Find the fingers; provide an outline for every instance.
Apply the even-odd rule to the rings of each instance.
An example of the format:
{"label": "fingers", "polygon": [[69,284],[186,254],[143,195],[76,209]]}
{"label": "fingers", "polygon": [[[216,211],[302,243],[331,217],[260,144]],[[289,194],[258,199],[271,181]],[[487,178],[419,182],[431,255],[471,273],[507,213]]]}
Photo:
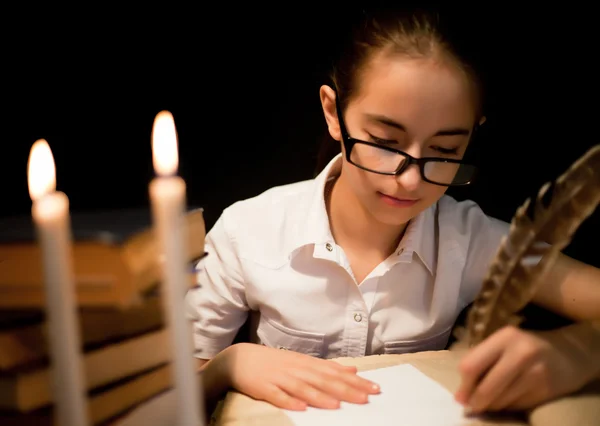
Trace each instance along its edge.
{"label": "fingers", "polygon": [[500,358],[503,352],[504,348],[502,344],[502,339],[498,339],[496,335],[492,335],[470,351],[460,363],[459,368],[462,378],[461,384],[455,395],[455,399],[462,404],[468,403],[477,384],[480,379]]}
{"label": "fingers", "polygon": [[489,410],[498,411],[509,409],[515,409],[520,408],[518,402],[522,400],[532,390],[532,386],[534,386],[526,375],[521,375],[515,379],[507,389],[489,406]]}
{"label": "fingers", "polygon": [[517,408],[516,404],[522,404],[525,397],[530,399],[540,395],[542,391],[544,375],[547,366],[543,360],[543,345],[534,336],[520,332],[512,327],[506,327],[495,334],[475,348],[468,354],[460,365],[460,369],[463,376],[463,382],[456,394],[456,399],[460,402],[467,405],[473,413],[478,413],[488,410],[495,411],[507,408],[513,409]]}
{"label": "fingers", "polygon": [[343,366],[336,365],[332,362],[323,363],[319,362],[311,362],[310,365],[288,370],[288,374],[296,380],[279,383],[283,389],[293,396],[305,401],[310,405],[321,408],[338,408],[341,401],[359,404],[368,403],[368,394],[379,393],[379,386],[368,380],[356,375],[356,368],[349,369]]}
{"label": "fingers", "polygon": [[524,374],[529,364],[531,364],[535,358],[535,352],[517,348],[517,349],[505,351],[500,359],[488,372],[476,387],[469,399],[467,404],[474,413],[478,413],[493,408],[494,404],[499,397],[505,393],[509,393],[511,386],[518,376]]}
{"label": "fingers", "polygon": [[277,376],[275,384],[288,396],[304,402],[313,407],[328,409],[338,409],[341,401],[359,404],[368,403],[368,394],[379,393],[379,386],[376,384],[357,375],[355,367],[344,366],[331,361],[314,358],[302,358],[302,363],[286,369],[286,374]]}
{"label": "fingers", "polygon": [[[352,373],[357,373],[358,370],[356,366],[345,366],[339,365],[341,366],[343,371],[354,372]],[[332,363],[334,363],[333,361]],[[336,362],[335,364],[337,364]]]}
{"label": "fingers", "polygon": [[[319,365],[319,367],[329,370],[333,371],[346,372],[351,372],[356,373],[358,370],[356,366],[350,365],[344,365],[329,359],[314,358],[310,358],[312,362],[313,359],[316,364],[314,365]],[[306,360],[308,358],[302,358]]]}
{"label": "fingers", "polygon": [[328,409],[334,409],[339,408],[340,402],[338,399],[315,387],[310,382],[306,381],[306,372],[301,378],[291,374],[282,377],[278,383],[279,388],[289,395],[291,397],[305,402],[309,405],[314,407]]}
{"label": "fingers", "polygon": [[552,387],[548,380],[548,365],[542,361],[538,361],[527,368],[526,374],[521,374],[510,387],[493,405],[490,409],[497,410],[507,409],[514,410],[519,410],[531,408],[548,399],[553,395]]}
{"label": "fingers", "polygon": [[270,403],[282,409],[286,409],[296,411],[303,411],[308,407],[306,402],[292,396],[277,385],[271,384],[267,384],[262,395],[256,395],[257,399],[261,399]]}
{"label": "fingers", "polygon": [[346,384],[351,387],[355,389],[359,390],[368,394],[376,394],[380,393],[380,386],[373,382],[355,374],[345,375],[342,377]]}
{"label": "fingers", "polygon": [[357,368],[354,366],[345,366],[334,361],[323,359],[311,358],[305,360],[309,361],[305,368],[306,370],[313,369],[321,374],[328,376],[333,380],[343,379],[347,384],[347,385],[368,394],[375,394],[380,393],[380,387],[375,383],[362,377],[357,375]]}
{"label": "fingers", "polygon": [[352,403],[361,404],[368,402],[368,395],[381,392],[378,385],[357,375],[357,368],[353,366],[345,366],[330,360],[319,359],[302,354],[285,351],[271,352],[267,354],[278,360],[276,369],[267,368],[268,374],[263,377],[262,384],[251,381],[247,383],[242,383],[238,386],[246,393],[255,398],[264,400],[280,408],[295,410],[303,410],[308,406],[326,409],[334,409],[339,408],[341,401]]}
{"label": "fingers", "polygon": [[348,374],[338,375],[324,374],[320,372],[312,370],[298,372],[302,379],[315,388],[329,395],[339,401],[344,401],[359,404],[363,404],[368,402],[368,392],[362,389],[358,386],[349,385]]}
{"label": "fingers", "polygon": [[380,393],[380,389],[379,385],[356,374],[358,368],[354,367],[349,368],[345,366],[340,366],[343,368],[339,368],[340,365],[335,362],[327,361],[327,365],[322,369],[320,371],[324,374],[330,376],[335,379],[339,377],[341,379],[350,387],[368,394],[376,394]]}

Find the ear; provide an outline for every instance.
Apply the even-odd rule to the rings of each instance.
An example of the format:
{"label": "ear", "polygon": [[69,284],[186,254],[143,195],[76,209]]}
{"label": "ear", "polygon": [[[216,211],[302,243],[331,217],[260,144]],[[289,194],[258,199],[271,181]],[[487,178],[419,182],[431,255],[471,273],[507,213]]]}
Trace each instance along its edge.
{"label": "ear", "polygon": [[339,123],[337,115],[336,104],[336,93],[332,88],[324,84],[320,89],[320,98],[325,119],[327,123],[329,133],[334,140],[341,141],[341,135]]}

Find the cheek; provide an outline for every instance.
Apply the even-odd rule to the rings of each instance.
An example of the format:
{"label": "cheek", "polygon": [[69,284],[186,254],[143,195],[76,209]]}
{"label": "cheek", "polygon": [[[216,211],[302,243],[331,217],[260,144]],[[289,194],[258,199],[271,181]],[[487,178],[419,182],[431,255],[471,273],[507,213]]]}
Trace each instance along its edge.
{"label": "cheek", "polygon": [[426,203],[430,205],[434,203],[440,199],[446,192],[448,188],[443,186],[436,185],[423,182],[422,185],[422,200]]}
{"label": "cheek", "polygon": [[346,172],[348,181],[353,191],[359,198],[364,199],[373,195],[377,191],[379,180],[381,176],[361,169],[352,165],[347,165],[345,172]]}

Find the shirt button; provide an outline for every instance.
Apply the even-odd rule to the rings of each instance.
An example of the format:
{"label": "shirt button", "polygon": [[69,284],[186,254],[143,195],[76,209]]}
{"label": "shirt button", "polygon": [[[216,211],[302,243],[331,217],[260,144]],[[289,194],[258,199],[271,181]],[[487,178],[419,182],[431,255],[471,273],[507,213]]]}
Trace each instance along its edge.
{"label": "shirt button", "polygon": [[326,243],[326,246],[325,246],[328,251],[331,252],[333,250],[333,246],[329,243]]}
{"label": "shirt button", "polygon": [[361,322],[362,320],[362,315],[359,313],[355,313],[354,316],[354,320],[357,322]]}

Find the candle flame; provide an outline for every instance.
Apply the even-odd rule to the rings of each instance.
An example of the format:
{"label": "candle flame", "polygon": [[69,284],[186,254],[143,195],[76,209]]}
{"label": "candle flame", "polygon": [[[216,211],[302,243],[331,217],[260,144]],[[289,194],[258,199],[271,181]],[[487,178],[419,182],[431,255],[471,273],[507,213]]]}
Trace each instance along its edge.
{"label": "candle flame", "polygon": [[177,135],[173,117],[171,113],[167,111],[160,111],[155,118],[152,134],[152,143],[153,163],[155,172],[159,175],[172,175],[176,173],[178,166],[178,156]]}
{"label": "candle flame", "polygon": [[56,184],[56,176],[55,165],[52,153],[47,141],[43,139],[38,139],[31,147],[28,163],[28,184],[30,197],[34,201],[55,190]]}

